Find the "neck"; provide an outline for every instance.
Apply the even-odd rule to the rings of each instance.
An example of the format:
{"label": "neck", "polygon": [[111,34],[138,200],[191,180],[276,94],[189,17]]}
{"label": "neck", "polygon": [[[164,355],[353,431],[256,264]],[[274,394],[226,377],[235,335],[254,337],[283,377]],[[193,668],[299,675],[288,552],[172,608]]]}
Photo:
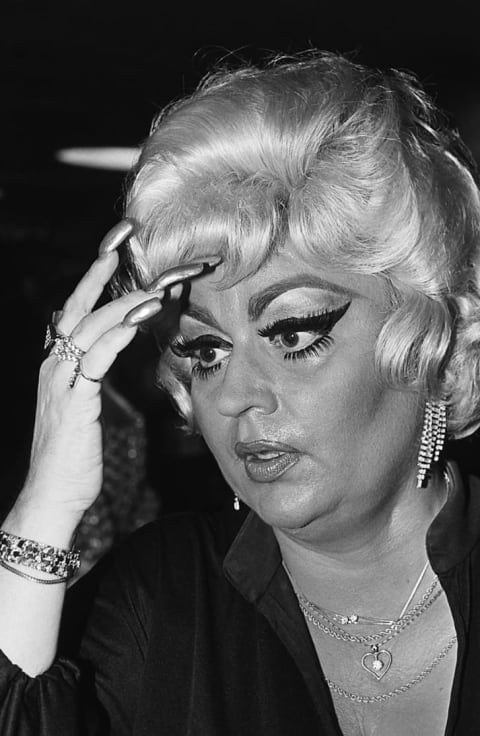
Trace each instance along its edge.
{"label": "neck", "polygon": [[[429,488],[422,491],[414,489],[396,498],[393,503],[356,524],[339,524],[337,528],[329,524],[329,535],[313,534],[313,528],[302,532],[275,530],[282,556],[297,590],[322,607],[334,610],[359,610],[366,615],[391,616],[400,609],[427,562],[425,539],[428,528],[445,500],[445,486],[442,477],[431,480]],[[432,581],[433,574],[429,569],[423,579],[426,584]]]}

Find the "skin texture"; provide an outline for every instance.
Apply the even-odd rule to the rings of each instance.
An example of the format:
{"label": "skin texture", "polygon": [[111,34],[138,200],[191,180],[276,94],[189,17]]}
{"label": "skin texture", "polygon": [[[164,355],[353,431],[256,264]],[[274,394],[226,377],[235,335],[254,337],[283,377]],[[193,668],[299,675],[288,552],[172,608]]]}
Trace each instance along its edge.
{"label": "skin texture", "polygon": [[[284,253],[275,257],[255,275],[224,291],[216,288],[223,266],[213,274],[192,283],[189,306],[193,316],[182,316],[180,332],[187,341],[206,334],[222,337],[226,344],[209,352],[202,365],[219,364],[218,369],[206,379],[192,376],[192,400],[197,424],[229,484],[243,501],[272,526],[303,545],[335,549],[359,544],[354,540],[382,529],[398,511],[414,485],[417,440],[422,409],[416,393],[384,387],[374,371],[374,346],[389,306],[381,282],[371,277],[342,274],[320,269],[316,271]],[[332,342],[317,354],[302,360],[286,360],[282,337],[275,337],[274,345],[257,331],[278,319],[303,316],[341,307],[350,301],[349,308],[331,331]],[[243,461],[235,454],[235,443],[263,439],[286,443],[299,451],[299,461],[278,479],[270,483],[258,483],[248,478]],[[311,285],[307,288],[296,285],[271,300],[257,320],[248,318],[248,302],[277,283],[299,275],[299,283],[306,273],[333,283],[333,287]],[[301,333],[298,344],[308,344],[315,336]],[[199,352],[187,361],[198,362]]]}

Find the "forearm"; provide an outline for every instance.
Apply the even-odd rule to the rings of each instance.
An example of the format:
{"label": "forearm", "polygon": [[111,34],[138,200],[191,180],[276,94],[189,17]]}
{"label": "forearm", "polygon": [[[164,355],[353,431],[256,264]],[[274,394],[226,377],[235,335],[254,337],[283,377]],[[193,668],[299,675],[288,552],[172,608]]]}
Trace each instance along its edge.
{"label": "forearm", "polygon": [[[35,676],[45,671],[52,663],[56,654],[59,628],[66,587],[66,583],[42,584],[25,579],[0,566],[0,647],[11,661],[19,666],[30,676]],[[21,496],[2,526],[3,530],[12,534],[39,542],[66,549],[70,549],[78,520],[69,516],[65,518],[54,512],[46,509],[36,509],[24,503]],[[55,576],[20,565],[12,564],[15,569],[43,580],[54,580]]]}

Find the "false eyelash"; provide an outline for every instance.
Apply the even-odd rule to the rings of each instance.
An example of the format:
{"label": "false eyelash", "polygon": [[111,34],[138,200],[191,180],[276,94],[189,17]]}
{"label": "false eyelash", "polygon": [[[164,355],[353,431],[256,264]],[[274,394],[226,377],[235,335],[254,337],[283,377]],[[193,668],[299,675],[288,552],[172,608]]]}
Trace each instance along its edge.
{"label": "false eyelash", "polygon": [[328,310],[318,313],[313,313],[300,317],[291,317],[273,322],[258,330],[259,336],[271,338],[284,332],[289,330],[311,332],[328,333],[347,311],[351,303],[350,301],[336,309]]}
{"label": "false eyelash", "polygon": [[198,362],[192,366],[191,371],[192,375],[199,379],[204,380],[210,377],[214,373],[222,367],[220,362],[212,365],[212,366],[205,367],[201,366],[199,362]]}
{"label": "false eyelash", "polygon": [[334,341],[332,335],[326,334],[328,335],[322,335],[312,344],[295,352],[286,352],[283,357],[286,360],[294,361],[299,360],[305,360],[312,356],[316,357],[319,356],[322,351],[325,350],[332,345]]}
{"label": "false eyelash", "polygon": [[193,357],[195,351],[203,347],[220,348],[230,348],[231,346],[228,342],[217,336],[211,335],[204,335],[192,340],[187,340],[183,335],[179,335],[169,342],[169,346],[171,350],[177,357],[184,358]]}

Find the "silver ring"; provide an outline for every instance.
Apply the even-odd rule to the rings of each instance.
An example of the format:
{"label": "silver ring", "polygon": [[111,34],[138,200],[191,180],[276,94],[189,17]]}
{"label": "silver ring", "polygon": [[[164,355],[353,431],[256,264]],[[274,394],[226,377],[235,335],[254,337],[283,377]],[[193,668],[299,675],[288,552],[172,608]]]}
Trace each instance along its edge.
{"label": "silver ring", "polygon": [[46,332],[44,344],[44,350],[47,350],[52,347],[55,342],[56,338],[64,338],[67,336],[58,329],[57,325],[63,314],[63,310],[57,310],[52,313],[50,322],[46,328]]}
{"label": "silver ring", "polygon": [[78,362],[86,352],[78,347],[74,342],[72,338],[56,331],[53,340],[53,347],[51,352],[56,355],[59,361],[69,361]]}
{"label": "silver ring", "polygon": [[88,381],[95,383],[102,383],[103,378],[95,378],[88,375],[84,373],[81,362],[81,359],[78,359],[75,366],[74,370],[68,384],[71,389],[76,385],[77,380],[81,377]]}
{"label": "silver ring", "polygon": [[79,375],[86,380],[92,382],[96,383],[100,383],[103,381],[103,377],[99,378],[95,378],[87,375],[83,370],[81,363],[80,362],[79,371]]}

